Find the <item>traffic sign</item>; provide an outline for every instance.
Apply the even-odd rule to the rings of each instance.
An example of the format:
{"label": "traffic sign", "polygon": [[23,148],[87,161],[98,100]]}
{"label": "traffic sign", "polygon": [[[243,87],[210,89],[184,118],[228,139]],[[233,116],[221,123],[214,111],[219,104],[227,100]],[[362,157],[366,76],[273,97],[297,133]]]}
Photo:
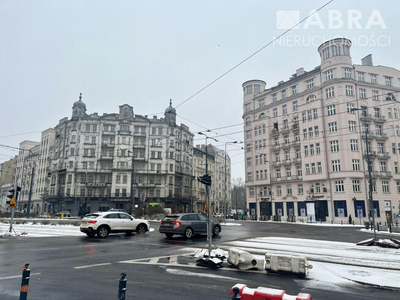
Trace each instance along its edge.
{"label": "traffic sign", "polygon": [[400,213],[399,214],[398,212],[397,217],[400,218]]}
{"label": "traffic sign", "polygon": [[8,206],[9,207],[16,207],[16,202],[14,197],[12,197]]}

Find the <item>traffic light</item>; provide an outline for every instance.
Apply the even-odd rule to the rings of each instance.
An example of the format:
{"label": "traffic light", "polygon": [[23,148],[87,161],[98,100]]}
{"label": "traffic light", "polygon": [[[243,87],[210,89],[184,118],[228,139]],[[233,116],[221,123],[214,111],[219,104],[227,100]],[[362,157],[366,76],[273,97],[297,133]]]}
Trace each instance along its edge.
{"label": "traffic light", "polygon": [[197,177],[197,180],[202,183],[206,185],[211,186],[211,176],[206,174],[206,175],[201,176]]}
{"label": "traffic light", "polygon": [[[9,191],[10,194],[6,196],[11,200],[6,201],[6,202],[8,205],[8,207],[16,207],[16,203],[18,198],[19,192],[21,191],[21,187],[18,187],[17,185],[16,193],[14,189],[9,190]],[[14,199],[14,195],[15,193],[15,198]]]}

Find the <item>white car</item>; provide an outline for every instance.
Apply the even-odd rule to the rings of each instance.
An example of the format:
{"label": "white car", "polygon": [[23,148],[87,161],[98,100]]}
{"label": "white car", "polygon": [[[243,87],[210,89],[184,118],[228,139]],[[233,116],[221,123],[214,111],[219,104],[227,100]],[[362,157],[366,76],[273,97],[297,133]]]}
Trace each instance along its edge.
{"label": "white car", "polygon": [[128,214],[121,212],[109,211],[107,212],[100,212],[92,213],[87,215],[82,219],[80,227],[80,231],[86,233],[90,238],[97,234],[98,237],[103,238],[107,237],[109,233],[125,232],[128,236],[135,232],[139,234],[144,234],[150,229],[150,225],[148,221],[140,219],[136,219]]}

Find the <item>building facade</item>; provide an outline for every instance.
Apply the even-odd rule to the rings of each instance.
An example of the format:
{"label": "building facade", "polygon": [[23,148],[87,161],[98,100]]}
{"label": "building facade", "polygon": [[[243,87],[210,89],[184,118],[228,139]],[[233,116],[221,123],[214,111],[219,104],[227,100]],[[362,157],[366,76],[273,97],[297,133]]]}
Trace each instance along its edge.
{"label": "building facade", "polygon": [[[347,222],[350,218],[362,221],[367,220],[373,212],[378,221],[393,221],[399,211],[400,178],[399,165],[400,132],[399,113],[400,72],[390,67],[373,66],[371,54],[362,59],[361,65],[353,64],[351,57],[351,41],[346,39],[334,39],[323,44],[317,49],[322,63],[314,69],[308,72],[301,68],[286,81],[281,81],[275,86],[266,89],[266,83],[261,80],[251,80],[243,83],[244,99],[243,114],[244,126],[247,202],[250,215],[293,217],[307,221]],[[371,163],[371,178],[373,205],[369,205],[369,183],[368,158]]]}

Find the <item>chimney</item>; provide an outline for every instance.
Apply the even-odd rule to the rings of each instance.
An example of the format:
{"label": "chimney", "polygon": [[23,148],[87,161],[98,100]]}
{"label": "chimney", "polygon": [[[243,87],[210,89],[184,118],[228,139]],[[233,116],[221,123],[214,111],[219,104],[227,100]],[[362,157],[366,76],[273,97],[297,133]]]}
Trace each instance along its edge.
{"label": "chimney", "polygon": [[296,75],[297,77],[303,75],[305,72],[303,67],[300,68],[296,70]]}
{"label": "chimney", "polygon": [[370,54],[368,55],[363,58],[362,59],[361,61],[363,66],[373,66],[372,58],[372,54]]}

